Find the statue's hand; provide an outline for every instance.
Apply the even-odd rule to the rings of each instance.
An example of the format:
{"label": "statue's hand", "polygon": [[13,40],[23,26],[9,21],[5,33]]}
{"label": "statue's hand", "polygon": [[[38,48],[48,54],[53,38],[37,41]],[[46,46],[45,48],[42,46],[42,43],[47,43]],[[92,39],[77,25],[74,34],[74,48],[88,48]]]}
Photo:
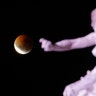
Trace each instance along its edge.
{"label": "statue's hand", "polygon": [[53,51],[53,46],[52,42],[43,38],[42,37],[39,41],[41,44],[41,48],[45,50],[43,51],[48,51],[46,52],[50,51]]}

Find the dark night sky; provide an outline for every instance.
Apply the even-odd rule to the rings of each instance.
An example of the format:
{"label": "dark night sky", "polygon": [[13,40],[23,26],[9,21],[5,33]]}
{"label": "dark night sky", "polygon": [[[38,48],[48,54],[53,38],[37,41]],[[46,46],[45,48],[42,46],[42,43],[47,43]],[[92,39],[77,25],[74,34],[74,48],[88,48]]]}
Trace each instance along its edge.
{"label": "dark night sky", "polygon": [[[1,55],[1,69],[1,73],[2,87],[2,91],[6,90],[7,93],[8,90],[8,95],[9,94],[13,94],[11,92],[18,94],[20,91],[20,94],[34,94],[39,95],[58,96],[62,96],[62,93],[65,86],[79,79],[81,75],[85,75],[86,71],[89,69],[91,70],[95,65],[95,57],[92,56],[91,51],[93,47],[93,46],[88,48],[75,50],[66,52],[47,52],[47,53],[42,50],[40,46],[39,39],[42,37],[52,41],[53,43],[60,40],[68,38],[75,38],[86,35],[91,32],[93,31],[90,25],[90,13],[95,7],[93,4],[95,3],[90,0],[86,0],[85,2],[79,2],[71,3],[74,5],[69,6],[69,3],[62,3],[54,2],[56,3],[49,2],[45,2],[45,4],[38,2],[33,3],[28,5],[29,4],[18,4],[18,6],[13,4],[12,7],[8,6],[8,7],[4,9],[4,11],[1,10],[1,14],[2,14],[0,22],[0,27]],[[16,53],[13,46],[15,38],[21,34],[27,34],[31,36],[33,40],[34,43],[32,51],[29,54],[25,55],[20,55]],[[9,92],[8,89],[10,90]]]}

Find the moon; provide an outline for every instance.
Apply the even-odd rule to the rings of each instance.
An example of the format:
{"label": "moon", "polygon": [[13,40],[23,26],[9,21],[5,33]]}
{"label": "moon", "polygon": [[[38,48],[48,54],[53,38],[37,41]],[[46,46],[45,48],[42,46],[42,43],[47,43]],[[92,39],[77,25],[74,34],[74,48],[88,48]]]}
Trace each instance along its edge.
{"label": "moon", "polygon": [[14,43],[14,47],[17,53],[18,52],[20,54],[25,54],[29,53],[32,49],[33,45],[32,38],[30,36],[23,34],[24,35],[20,35],[15,39]]}

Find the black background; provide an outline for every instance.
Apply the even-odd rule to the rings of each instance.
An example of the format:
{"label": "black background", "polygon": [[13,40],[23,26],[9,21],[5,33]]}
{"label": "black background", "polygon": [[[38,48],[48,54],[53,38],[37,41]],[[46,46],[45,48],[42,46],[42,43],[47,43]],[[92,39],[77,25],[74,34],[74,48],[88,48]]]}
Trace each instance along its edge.
{"label": "black background", "polygon": [[[34,96],[40,95],[55,96],[62,96],[63,91],[65,86],[73,82],[74,82],[80,78],[80,76],[85,75],[87,70],[91,70],[95,65],[96,60],[95,58],[91,53],[93,46],[88,48],[81,49],[65,52],[45,52],[41,49],[40,45],[39,40],[42,37],[52,41],[54,43],[57,41],[68,38],[75,38],[83,36],[93,31],[93,30],[90,25],[91,21],[90,19],[90,15],[91,11],[95,8],[95,4],[92,0],[80,1],[75,2],[70,0],[71,1],[63,2],[56,2],[48,1],[44,2],[39,1],[33,2],[7,2],[1,3],[0,16],[1,14],[0,21],[0,42],[1,48],[0,53],[1,61],[0,65],[1,77],[1,87],[3,94],[22,94],[31,95],[35,94]],[[31,36],[33,40],[34,43],[32,51],[29,54],[25,55],[21,55],[15,52],[13,44],[15,39],[19,34],[26,34]]]}

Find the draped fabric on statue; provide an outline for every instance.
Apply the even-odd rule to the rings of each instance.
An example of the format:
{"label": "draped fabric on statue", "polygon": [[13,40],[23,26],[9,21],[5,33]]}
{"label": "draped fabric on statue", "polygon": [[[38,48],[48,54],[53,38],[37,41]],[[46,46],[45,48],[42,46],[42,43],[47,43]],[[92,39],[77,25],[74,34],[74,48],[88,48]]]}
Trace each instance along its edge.
{"label": "draped fabric on statue", "polygon": [[65,87],[65,89],[63,93],[63,96],[96,96],[96,65],[92,71],[87,71],[87,74],[78,81],[74,82],[75,83],[69,84],[69,85]]}

